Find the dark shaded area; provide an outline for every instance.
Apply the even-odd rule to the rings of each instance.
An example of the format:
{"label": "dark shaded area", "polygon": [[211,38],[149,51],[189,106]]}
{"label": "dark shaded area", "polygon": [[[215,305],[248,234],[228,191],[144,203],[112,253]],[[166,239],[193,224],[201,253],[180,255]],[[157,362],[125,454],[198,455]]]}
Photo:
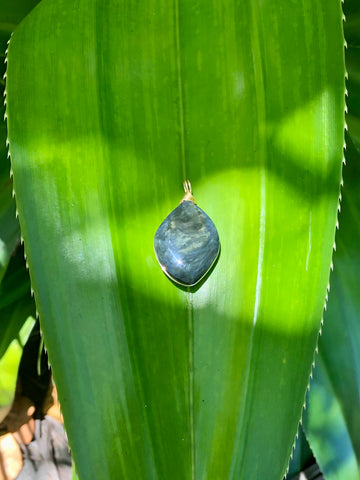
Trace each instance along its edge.
{"label": "dark shaded area", "polygon": [[308,480],[313,479],[319,479],[323,478],[320,471],[305,435],[305,434],[301,425],[299,425],[298,432],[298,436],[295,443],[295,447],[292,458],[289,463],[289,469],[288,473],[285,478],[285,480],[295,480],[299,478],[301,472],[305,475]]}
{"label": "dark shaded area", "polygon": [[[19,2],[12,0],[1,0],[1,8],[0,19],[1,23],[0,32],[0,58],[6,49],[7,41],[10,37],[11,33],[24,17],[26,17],[30,12],[41,0],[23,0]],[[0,71],[6,68],[0,63]]]}
{"label": "dark shaded area", "polygon": [[[49,394],[52,388],[52,384],[51,379],[52,375],[51,370],[48,364],[48,357],[42,344],[40,333],[40,327],[39,322],[37,322],[23,350],[22,358],[20,363],[18,377],[18,382],[20,382],[22,395],[31,399],[35,407],[35,411],[33,416],[36,420],[44,418],[44,413],[52,403],[49,399]],[[38,365],[38,357],[41,347],[41,353]]]}

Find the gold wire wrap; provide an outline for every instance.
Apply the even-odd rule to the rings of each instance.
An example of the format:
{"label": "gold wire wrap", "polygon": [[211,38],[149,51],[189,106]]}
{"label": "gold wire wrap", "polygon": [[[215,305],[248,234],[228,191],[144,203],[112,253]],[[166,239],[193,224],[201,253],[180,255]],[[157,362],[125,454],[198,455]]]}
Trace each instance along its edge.
{"label": "gold wire wrap", "polygon": [[185,193],[185,194],[181,200],[180,203],[184,202],[185,201],[191,201],[195,204],[196,203],[194,198],[192,194],[191,188],[191,184],[189,180],[187,179],[183,182],[183,186]]}
{"label": "gold wire wrap", "polygon": [[191,184],[189,180],[187,179],[183,182],[183,186],[185,193],[192,193],[191,188]]}

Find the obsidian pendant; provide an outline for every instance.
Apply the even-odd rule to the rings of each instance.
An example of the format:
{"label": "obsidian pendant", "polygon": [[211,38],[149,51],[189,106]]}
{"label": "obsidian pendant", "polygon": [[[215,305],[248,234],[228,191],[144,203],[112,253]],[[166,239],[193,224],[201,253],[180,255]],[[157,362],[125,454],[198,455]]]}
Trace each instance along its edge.
{"label": "obsidian pendant", "polygon": [[205,276],[215,262],[220,250],[219,236],[215,225],[206,213],[196,205],[191,194],[190,182],[186,181],[184,185],[186,194],[179,206],[172,211],[162,223],[156,232],[154,240],[154,250],[158,261],[165,274],[175,282],[185,286],[194,286]]}

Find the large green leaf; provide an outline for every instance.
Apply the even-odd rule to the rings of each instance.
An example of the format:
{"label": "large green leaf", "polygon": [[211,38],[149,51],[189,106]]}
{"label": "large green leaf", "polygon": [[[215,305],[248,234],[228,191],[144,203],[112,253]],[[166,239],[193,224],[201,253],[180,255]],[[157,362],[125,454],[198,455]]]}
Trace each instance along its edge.
{"label": "large green leaf", "polygon": [[[344,71],[341,11],[338,1],[309,2],[227,2],[187,1],[170,3],[80,0],[42,1],[15,32],[9,47],[7,79],[8,129],[18,210],[41,322],[55,375],[70,441],[80,478],[279,479],[285,471],[300,416],[322,314],[332,254],[341,171],[344,117]],[[222,247],[220,259],[211,275],[199,289],[185,291],[172,284],[157,265],[152,246],[155,229],[181,198],[181,182],[187,176],[192,181],[196,200],[217,224]]]}

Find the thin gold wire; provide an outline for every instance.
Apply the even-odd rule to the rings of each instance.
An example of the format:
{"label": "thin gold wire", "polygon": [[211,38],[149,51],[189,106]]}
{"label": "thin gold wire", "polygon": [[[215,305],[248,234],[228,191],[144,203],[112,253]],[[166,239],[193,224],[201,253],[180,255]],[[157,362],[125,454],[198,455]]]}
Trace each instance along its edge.
{"label": "thin gold wire", "polygon": [[180,202],[181,203],[185,201],[190,201],[194,203],[196,203],[194,198],[192,194],[191,185],[190,181],[187,179],[183,182],[183,186],[185,193],[185,194]]}
{"label": "thin gold wire", "polygon": [[185,193],[192,193],[191,188],[191,184],[189,180],[187,179],[183,182],[183,186]]}

